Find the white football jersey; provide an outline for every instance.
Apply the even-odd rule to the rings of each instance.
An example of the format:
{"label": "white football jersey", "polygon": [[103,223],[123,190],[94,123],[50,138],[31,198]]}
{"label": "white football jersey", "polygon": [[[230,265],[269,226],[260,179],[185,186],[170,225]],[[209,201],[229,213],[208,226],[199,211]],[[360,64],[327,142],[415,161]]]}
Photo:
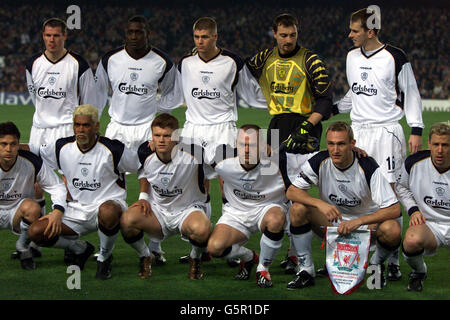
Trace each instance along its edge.
{"label": "white football jersey", "polygon": [[67,188],[74,201],[84,205],[99,205],[107,200],[116,199],[121,199],[126,200],[126,191],[125,172],[136,172],[139,167],[139,162],[136,153],[125,147],[124,144],[117,140],[111,140],[105,137],[100,136],[93,147],[87,151],[81,151],[76,143],[75,136],[62,138],[46,146],[41,146],[40,150],[40,154],[44,161],[52,168],[61,170],[67,180]]}
{"label": "white football jersey", "polygon": [[408,125],[419,134],[424,127],[422,116],[422,107],[420,95],[411,65],[403,51],[386,43],[371,55],[367,55],[362,48],[352,48],[347,55],[346,68],[347,79],[350,89],[344,98],[337,104],[340,112],[349,112],[352,122],[358,124],[373,124],[397,122],[405,115]]}
{"label": "white football jersey", "polygon": [[[152,48],[144,57],[136,60],[129,55],[124,47],[120,47],[105,54],[99,63],[96,73],[99,94],[102,107],[106,104],[109,87],[110,85],[112,89],[112,95],[111,104],[109,108],[109,114],[112,119],[117,122],[124,125],[137,125],[151,122],[154,118],[158,108],[167,109],[173,108],[170,98],[174,98],[172,92],[175,82],[176,67],[165,53],[156,48]],[[159,88],[161,92],[161,99],[157,99],[157,92]]]}
{"label": "white football jersey", "polygon": [[401,173],[398,175],[395,187],[399,198],[409,215],[418,210],[422,213],[427,221],[433,221],[437,223],[442,223],[450,225],[450,169],[442,173],[438,172],[432,162],[429,150],[423,150],[409,156],[405,161],[402,167]]}
{"label": "white football jersey", "polygon": [[197,52],[183,58],[178,65],[177,82],[177,93],[182,96],[178,103],[185,101],[187,106],[186,115],[186,120],[194,124],[205,125],[216,124],[231,121],[236,121],[238,117],[236,102],[238,94],[243,99],[251,106],[261,108],[267,108],[267,103],[255,78],[253,77],[241,58],[225,49],[220,49],[219,54],[214,58],[208,61],[202,60]]}
{"label": "white football jersey", "polygon": [[5,172],[0,165],[0,209],[9,209],[14,207],[23,199],[27,198],[34,199],[35,190],[34,183],[37,182],[42,188],[42,189],[50,194],[54,209],[56,208],[64,212],[66,207],[66,199],[67,193],[63,181],[37,156],[29,151],[19,150],[18,156],[14,166]]}
{"label": "white football jersey", "polygon": [[146,141],[138,148],[138,153],[141,166],[139,172],[139,178],[146,178],[150,184],[149,199],[157,204],[168,213],[175,212],[180,212],[195,203],[207,202],[208,196],[204,184],[205,177],[209,175],[212,170],[204,161],[204,149],[200,146],[193,144],[184,144],[180,143],[175,146],[172,153],[172,160],[167,163],[163,162],[158,156],[156,152],[151,151]]}
{"label": "white football jersey", "polygon": [[234,208],[244,212],[272,204],[277,204],[282,205],[288,202],[285,193],[291,183],[287,173],[286,157],[285,153],[280,153],[278,161],[262,158],[255,168],[248,171],[241,166],[236,148],[232,148],[226,145],[219,145],[215,151],[213,161],[209,160],[216,173],[223,179],[224,183],[223,189],[225,197],[230,205]]}
{"label": "white football jersey", "polygon": [[359,158],[354,154],[354,160],[350,166],[344,170],[339,169],[333,164],[328,151],[321,151],[302,165],[301,171],[293,182],[296,187],[306,190],[311,188],[312,184],[318,186],[319,190],[319,198],[328,203],[337,207],[340,211],[344,220],[349,220],[372,213],[382,208],[388,207],[398,202],[394,192],[389,184],[381,172],[375,160],[370,157],[365,157]]}
{"label": "white football jersey", "polygon": [[71,124],[73,112],[78,105],[85,104],[91,104],[98,107],[97,97],[94,77],[93,73],[86,60],[79,55],[71,51],[68,51],[61,59],[56,62],[52,62],[46,57],[44,53],[40,53],[33,56],[27,61],[26,68],[26,79],[29,92],[36,110],[33,117],[33,126],[40,128],[50,128],[65,124]]}

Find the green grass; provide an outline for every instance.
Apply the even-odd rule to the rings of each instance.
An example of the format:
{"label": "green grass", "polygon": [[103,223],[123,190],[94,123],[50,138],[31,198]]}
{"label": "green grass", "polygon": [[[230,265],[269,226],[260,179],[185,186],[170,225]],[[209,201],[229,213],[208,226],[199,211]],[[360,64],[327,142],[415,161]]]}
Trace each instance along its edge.
{"label": "green grass", "polygon": [[[101,282],[94,279],[96,263],[90,259],[81,275],[81,290],[69,290],[66,285],[67,278],[66,267],[63,263],[63,250],[43,248],[43,258],[36,259],[37,269],[31,272],[22,270],[16,260],[11,260],[10,255],[15,246],[16,236],[4,229],[0,234],[0,299],[46,299],[50,300],[67,299],[113,299],[128,300],[151,299],[177,300],[181,299],[198,300],[220,299],[229,300],[349,300],[353,299],[364,300],[407,299],[442,300],[449,299],[450,295],[448,261],[450,261],[450,250],[440,248],[434,257],[425,257],[429,272],[423,293],[410,293],[406,291],[407,275],[410,271],[409,266],[400,258],[403,277],[398,283],[389,283],[386,289],[375,291],[369,290],[364,284],[354,294],[347,296],[333,295],[328,279],[317,279],[315,287],[297,291],[286,291],[286,284],[292,279],[292,275],[285,275],[278,263],[284,258],[288,245],[287,236],[270,272],[274,282],[274,288],[267,290],[260,289],[255,285],[254,273],[250,281],[239,282],[232,280],[237,270],[228,267],[223,260],[215,259],[203,265],[204,279],[199,281],[190,281],[187,277],[188,266],[179,264],[178,257],[190,251],[190,244],[181,240],[179,236],[174,236],[163,242],[163,249],[166,253],[167,266],[153,266],[153,276],[145,281],[137,278],[138,257],[133,249],[124,242],[121,236],[118,237],[114,251],[113,276],[110,280]],[[14,120],[21,131],[23,144],[28,141],[34,108],[29,106],[0,106],[0,121]],[[254,109],[239,109],[239,125],[246,123],[255,123],[266,129],[270,119],[267,111]],[[427,148],[426,139],[431,123],[448,119],[448,113],[423,112],[423,117],[426,124],[423,144]],[[211,193],[213,213],[211,221],[216,222],[221,212],[221,203],[216,179],[211,185]],[[127,177],[129,205],[136,200],[138,193],[138,185],[135,174]],[[325,253],[320,247],[320,242],[315,238],[313,242],[314,261],[316,268],[323,266]],[[249,241],[247,247],[259,251],[260,234],[254,234]],[[184,109],[179,108],[172,113],[184,124]],[[104,133],[106,125],[109,119],[105,109],[101,123],[101,132]],[[83,238],[97,245],[98,235],[94,233]],[[348,115],[338,115],[324,124],[337,120],[349,121]],[[408,218],[404,217],[404,230],[408,223]]]}

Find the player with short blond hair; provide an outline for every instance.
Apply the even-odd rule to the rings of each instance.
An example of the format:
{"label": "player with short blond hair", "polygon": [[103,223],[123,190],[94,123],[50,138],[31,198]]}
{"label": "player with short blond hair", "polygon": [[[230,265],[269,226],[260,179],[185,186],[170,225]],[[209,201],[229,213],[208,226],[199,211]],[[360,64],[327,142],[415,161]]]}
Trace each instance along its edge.
{"label": "player with short blond hair", "polygon": [[399,173],[396,185],[396,190],[400,200],[410,216],[409,226],[404,236],[402,248],[405,260],[413,270],[409,277],[408,291],[422,291],[423,283],[427,276],[427,267],[424,261],[424,255],[433,255],[439,247],[450,248],[450,154],[450,125],[446,123],[436,123],[431,127],[428,142],[429,150],[420,151],[408,157],[402,167],[401,173]]}

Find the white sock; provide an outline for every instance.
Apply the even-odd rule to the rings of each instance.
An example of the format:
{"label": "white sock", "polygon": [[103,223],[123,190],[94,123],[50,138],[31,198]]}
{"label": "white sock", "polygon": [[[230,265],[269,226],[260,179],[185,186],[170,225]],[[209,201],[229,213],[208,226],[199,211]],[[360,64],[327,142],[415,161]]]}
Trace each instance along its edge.
{"label": "white sock", "polygon": [[140,257],[146,257],[150,256],[150,252],[149,248],[146,243],[144,237],[141,238],[141,239],[132,243],[129,243],[131,247],[135,249],[139,256]]}
{"label": "white sock", "polygon": [[370,264],[383,264],[391,254],[393,251],[386,248],[381,245],[380,245],[379,241],[376,241],[376,249],[370,260]]}
{"label": "white sock", "polygon": [[100,249],[99,254],[96,260],[102,262],[108,259],[112,253],[117,236],[118,236],[119,232],[111,236],[109,236],[105,234],[99,229],[98,228],[98,233],[100,240]]}
{"label": "white sock", "polygon": [[71,251],[76,254],[80,254],[84,252],[86,249],[87,245],[86,241],[69,239],[62,236],[59,236],[58,240],[57,241],[53,246],[55,248],[59,248],[64,249],[68,248]]}
{"label": "white sock", "polygon": [[420,254],[412,256],[407,256],[403,251],[403,255],[405,260],[411,267],[415,272],[420,273],[426,273],[427,271],[427,267],[424,261],[423,256],[423,252]]}
{"label": "white sock", "polygon": [[[400,265],[399,258],[399,248],[396,249],[396,250],[392,252],[391,256],[389,256],[388,260],[388,264],[391,264]],[[403,227],[403,216],[396,220],[399,222],[402,231]]]}
{"label": "white sock", "polygon": [[151,251],[162,252],[161,243],[161,241],[153,240],[155,239],[150,239],[149,244],[148,242],[148,246],[150,250]]}
{"label": "white sock", "polygon": [[192,248],[190,253],[190,257],[193,259],[199,259],[201,256],[204,250],[205,249],[197,246],[192,245]]}
{"label": "white sock", "polygon": [[236,244],[234,244],[230,253],[226,256],[224,258],[228,259],[239,258],[243,261],[246,262],[250,261],[253,257],[253,251],[243,246]]}
{"label": "white sock", "polygon": [[20,231],[19,238],[16,243],[16,247],[17,251],[21,252],[26,251],[29,249],[30,240],[27,232],[29,228],[29,224],[25,223],[22,219],[20,222]]}
{"label": "white sock", "polygon": [[312,256],[312,249],[311,245],[313,234],[310,229],[308,232],[300,234],[292,234],[292,239],[295,244],[296,252],[296,256],[298,257],[299,265],[299,271],[305,270],[312,275],[314,274],[314,266]]}
{"label": "white sock", "polygon": [[269,239],[263,232],[260,242],[260,252],[259,263],[257,269],[257,271],[267,271],[269,266],[272,264],[274,258],[281,247],[282,245],[282,239],[277,241]]}

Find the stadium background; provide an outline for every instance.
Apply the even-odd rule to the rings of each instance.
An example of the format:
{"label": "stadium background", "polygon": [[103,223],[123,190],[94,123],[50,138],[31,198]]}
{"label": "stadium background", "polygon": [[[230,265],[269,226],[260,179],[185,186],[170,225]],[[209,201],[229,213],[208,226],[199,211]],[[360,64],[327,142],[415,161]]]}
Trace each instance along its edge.
{"label": "stadium background", "polygon": [[[212,16],[218,21],[219,46],[235,51],[245,58],[252,55],[262,48],[274,46],[271,31],[271,20],[278,14],[286,11],[298,15],[300,22],[299,40],[301,44],[321,55],[326,63],[333,81],[335,99],[342,97],[348,88],[345,76],[345,56],[352,43],[347,39],[349,14],[355,10],[375,3],[381,7],[382,23],[381,40],[404,49],[412,63],[420,91],[423,99],[438,99],[448,105],[449,93],[448,51],[449,45],[447,32],[448,9],[442,1],[397,1],[394,6],[390,1],[351,1],[304,1],[300,2],[238,1],[217,2],[213,1],[152,1],[107,1],[91,1],[87,2],[65,1],[38,3],[27,1],[15,1],[5,0],[0,8],[0,94],[22,94],[26,92],[25,75],[25,63],[27,56],[42,50],[41,25],[44,20],[53,16],[67,19],[66,7],[74,3],[81,7],[82,30],[70,30],[66,47],[84,55],[94,70],[101,56],[108,51],[123,44],[123,28],[128,18],[136,13],[148,17],[151,30],[150,43],[167,52],[176,63],[192,46],[192,24],[200,16]],[[285,300],[290,299],[421,299],[437,300],[450,299],[448,264],[450,257],[448,250],[440,249],[435,257],[426,260],[430,271],[423,294],[405,292],[409,268],[401,258],[403,278],[399,283],[391,283],[382,291],[370,291],[364,286],[351,296],[341,297],[332,295],[327,279],[318,280],[314,288],[292,292],[284,288],[293,276],[284,274],[278,265],[284,256],[288,245],[286,240],[271,270],[275,285],[274,290],[262,290],[256,287],[254,279],[243,283],[231,280],[236,270],[228,268],[220,259],[204,264],[205,279],[201,281],[187,281],[187,266],[178,264],[177,258],[189,251],[189,244],[174,236],[162,244],[167,253],[168,266],[154,268],[154,275],[147,282],[137,278],[137,255],[119,236],[114,253],[113,278],[105,282],[94,281],[95,263],[90,260],[82,274],[81,290],[68,290],[66,284],[68,275],[62,263],[62,250],[43,249],[43,258],[37,259],[38,269],[32,272],[23,271],[9,256],[16,240],[7,230],[0,233],[0,299],[251,299]],[[13,120],[22,132],[22,142],[27,142],[34,110],[33,106],[0,106],[0,121]],[[256,123],[265,128],[270,120],[266,111],[239,108],[239,125],[248,122]],[[449,120],[449,112],[423,112],[426,127],[437,121]],[[217,221],[221,206],[216,183],[212,183],[213,222]],[[132,174],[128,179],[128,204],[134,203],[138,194],[138,186]],[[316,268],[324,264],[324,252],[319,249],[320,244],[316,239],[313,245]],[[260,234],[250,238],[249,247],[258,250]],[[103,134],[109,119],[106,108],[102,115],[101,130]],[[184,108],[179,108],[173,112],[184,123]],[[85,237],[94,244],[98,244],[97,234]],[[348,115],[340,115],[332,119],[349,121]],[[426,147],[427,128],[424,135],[424,147]]]}

